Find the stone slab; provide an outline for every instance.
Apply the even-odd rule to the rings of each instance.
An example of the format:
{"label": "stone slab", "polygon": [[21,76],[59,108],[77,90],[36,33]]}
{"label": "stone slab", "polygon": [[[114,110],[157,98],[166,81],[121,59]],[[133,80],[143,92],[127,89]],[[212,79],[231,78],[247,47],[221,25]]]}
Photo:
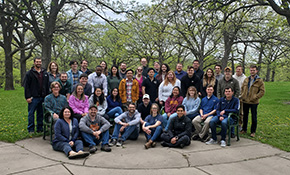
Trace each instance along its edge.
{"label": "stone slab", "polygon": [[40,174],[47,175],[71,175],[71,173],[62,165],[56,165],[52,166],[42,167],[31,170],[18,173],[18,174],[25,175],[42,175]]}

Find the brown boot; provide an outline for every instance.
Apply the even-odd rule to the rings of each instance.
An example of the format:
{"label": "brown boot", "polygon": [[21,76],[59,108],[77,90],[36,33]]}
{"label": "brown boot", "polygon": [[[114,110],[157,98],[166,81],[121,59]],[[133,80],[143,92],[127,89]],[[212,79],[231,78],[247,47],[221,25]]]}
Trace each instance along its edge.
{"label": "brown boot", "polygon": [[150,148],[153,142],[154,141],[150,140],[144,145],[146,149]]}

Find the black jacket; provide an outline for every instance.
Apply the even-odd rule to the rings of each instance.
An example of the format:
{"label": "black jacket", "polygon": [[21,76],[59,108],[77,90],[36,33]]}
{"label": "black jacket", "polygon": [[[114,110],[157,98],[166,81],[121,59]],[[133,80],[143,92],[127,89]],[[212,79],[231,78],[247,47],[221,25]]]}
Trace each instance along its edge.
{"label": "black jacket", "polygon": [[187,92],[187,90],[190,86],[194,86],[197,90],[197,92],[200,92],[200,85],[201,81],[199,77],[195,74],[193,74],[193,77],[189,78],[188,75],[183,76],[181,80],[181,92],[183,97],[185,97]]}
{"label": "black jacket", "polygon": [[179,138],[185,135],[188,135],[188,137],[191,137],[192,126],[191,121],[188,117],[184,116],[180,117],[182,118],[176,117],[174,117],[171,121],[169,125],[168,132],[170,136],[170,138],[176,137],[177,136]]}
{"label": "black jacket", "polygon": [[147,107],[145,107],[145,104],[144,106],[143,101],[142,103],[138,105],[138,111],[141,115],[141,118],[144,120],[149,114],[150,116],[150,111],[152,103],[150,101]]}

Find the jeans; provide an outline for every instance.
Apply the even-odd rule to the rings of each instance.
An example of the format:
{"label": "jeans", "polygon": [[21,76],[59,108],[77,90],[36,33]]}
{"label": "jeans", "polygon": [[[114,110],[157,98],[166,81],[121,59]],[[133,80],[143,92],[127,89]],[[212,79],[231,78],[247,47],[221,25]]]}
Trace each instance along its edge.
{"label": "jeans", "polygon": [[258,104],[250,104],[244,103],[243,106],[244,117],[243,118],[243,131],[247,131],[248,117],[250,107],[251,109],[252,118],[251,133],[255,133],[256,132],[257,124],[257,110]]}
{"label": "jeans", "polygon": [[[225,140],[227,131],[227,126],[228,118],[224,118],[221,122],[219,119],[219,116],[215,116],[211,119],[210,124],[210,126],[212,134],[212,139],[216,141],[217,140],[216,131],[216,125],[219,123],[221,123],[221,140]],[[233,120],[232,117],[230,122],[232,125],[233,121]]]}
{"label": "jeans", "polygon": [[123,112],[121,107],[116,107],[107,112],[107,114],[110,118],[114,118],[120,115],[121,113],[122,115],[122,111]]}
{"label": "jeans", "polygon": [[186,118],[187,117],[192,120],[198,115],[200,114],[197,112],[196,113],[190,114],[186,114]]}
{"label": "jeans", "polygon": [[165,113],[162,115],[163,119],[163,123],[162,121],[165,132],[166,130],[167,132],[170,123],[173,118],[176,117],[177,117],[177,113],[175,113],[171,114],[169,118],[168,117],[166,113]]}
{"label": "jeans", "polygon": [[35,126],[35,124],[34,119],[35,121],[34,114],[36,110],[37,112],[37,130],[38,132],[42,132],[43,130],[43,111],[42,104],[44,100],[42,97],[38,97],[40,98],[33,98],[31,103],[28,104],[28,128],[27,126],[28,132],[34,132]]}
{"label": "jeans", "polygon": [[[152,141],[156,141],[162,132],[162,126],[160,125],[155,128],[150,128],[151,132],[151,133],[149,136],[146,132],[145,134],[145,138],[146,136],[147,141],[152,140]],[[146,123],[145,126],[150,126],[150,124]]]}
{"label": "jeans", "polygon": [[100,139],[98,139],[93,135],[85,132],[81,132],[82,137],[85,141],[85,142],[89,144],[89,147],[98,145],[101,141],[103,143],[101,144],[102,146],[108,144],[109,138],[109,130],[106,131],[102,133],[101,132]]}
{"label": "jeans", "polygon": [[161,139],[165,142],[164,145],[166,144],[169,147],[178,147],[181,145],[179,144],[184,144],[186,146],[190,145],[191,141],[190,143],[190,137],[188,135],[184,135],[179,138],[175,144],[173,144],[171,143],[171,139],[170,135],[166,132],[161,134]]}
{"label": "jeans", "polygon": [[[122,136],[119,138],[123,141],[128,140],[126,139],[135,140],[138,138],[139,134],[138,128],[137,125],[133,125],[131,126],[127,126],[122,133]],[[121,125],[116,123],[114,129],[112,137],[112,139],[118,139],[120,131],[120,128],[123,126]]]}
{"label": "jeans", "polygon": [[81,140],[77,140],[74,142],[74,146],[72,147],[70,146],[68,142],[57,142],[52,144],[52,146],[55,151],[60,151],[64,152],[68,157],[70,151],[74,151],[73,150],[77,152],[81,150],[83,151],[83,144]]}

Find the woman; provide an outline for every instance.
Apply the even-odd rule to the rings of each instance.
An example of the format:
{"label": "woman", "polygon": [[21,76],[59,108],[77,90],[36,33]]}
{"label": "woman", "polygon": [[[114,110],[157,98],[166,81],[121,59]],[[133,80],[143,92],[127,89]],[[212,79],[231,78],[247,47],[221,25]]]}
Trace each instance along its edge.
{"label": "woman", "polygon": [[103,69],[102,73],[106,76],[108,76],[109,75],[106,61],[101,61],[100,65]]}
{"label": "woman", "polygon": [[214,72],[211,68],[208,68],[205,73],[202,80],[201,81],[201,86],[200,91],[201,89],[201,94],[198,95],[201,95],[201,98],[205,97],[207,95],[206,93],[206,89],[208,85],[212,85],[214,88],[214,95],[217,96],[217,89],[218,81],[215,77]]}
{"label": "woman", "polygon": [[82,85],[80,84],[78,84],[75,89],[75,90],[69,98],[69,105],[72,109],[74,112],[74,117],[77,118],[78,122],[79,122],[82,117],[86,115],[87,115],[89,107],[88,95],[87,97],[84,93],[84,89]]}
{"label": "woman", "polygon": [[105,114],[107,109],[107,101],[101,88],[99,87],[98,86],[95,90],[94,94],[91,95],[89,99],[89,106],[96,105],[98,109],[98,114],[102,116],[107,119],[108,119],[107,115]]}
{"label": "woman", "polygon": [[158,139],[162,132],[162,125],[161,125],[163,120],[162,116],[159,113],[159,108],[158,104],[154,103],[153,103],[151,107],[150,113],[151,114],[146,117],[142,126],[142,129],[145,133],[146,138],[147,142],[144,146],[147,149],[151,147],[155,147],[156,145],[156,139]]}
{"label": "woman", "polygon": [[121,80],[119,73],[118,67],[115,65],[114,64],[111,68],[110,72],[111,72],[109,76],[107,76],[108,90],[109,93],[110,91],[111,93],[112,89],[120,87],[119,86],[119,84]]}
{"label": "woman", "polygon": [[73,110],[69,107],[65,107],[60,111],[59,118],[56,122],[54,126],[54,132],[55,134],[52,146],[55,151],[61,151],[65,153],[68,157],[70,159],[82,158],[86,157],[90,154],[88,153],[83,152],[83,144],[81,140],[77,140],[77,138],[79,134],[79,129],[77,119],[72,118],[73,114]]}
{"label": "woman", "polygon": [[[47,70],[49,78],[49,88],[50,86],[50,85],[52,82],[57,80],[60,76],[59,69],[58,70],[58,65],[55,61],[51,61],[48,66]],[[50,90],[51,92],[51,89]]]}
{"label": "woman", "polygon": [[121,99],[120,99],[118,91],[118,88],[113,88],[111,91],[111,96],[110,94],[107,98],[108,107],[107,110],[107,114],[109,117],[110,118],[114,118],[118,116],[123,112],[121,107],[122,107]]}
{"label": "woman", "polygon": [[172,91],[172,93],[168,99],[166,100],[165,105],[165,113],[162,115],[163,119],[163,125],[165,129],[165,131],[167,131],[170,123],[171,119],[177,116],[176,109],[177,106],[181,104],[182,104],[183,98],[181,95],[180,91],[180,87],[176,86],[175,86]]}
{"label": "woman", "polygon": [[170,70],[169,66],[166,64],[162,64],[161,66],[161,70],[160,68],[158,75],[157,73],[156,78],[159,82],[162,82],[165,78],[167,74]]}
{"label": "woman", "polygon": [[[139,84],[139,98],[137,102],[137,104],[140,104],[142,101],[143,94],[142,91],[142,83],[144,79],[145,81],[146,77],[142,75],[143,67],[141,66],[140,65],[137,69],[136,73],[135,78],[138,82]],[[147,72],[146,73],[147,75]]]}
{"label": "woman", "polygon": [[164,105],[164,103],[171,94],[172,92],[173,87],[178,86],[180,89],[181,85],[181,84],[180,80],[177,79],[174,72],[171,70],[170,70],[165,78],[165,80],[160,84],[159,89],[158,96],[160,105]]}
{"label": "woman", "polygon": [[187,91],[186,96],[181,104],[184,105],[186,113],[186,116],[192,120],[196,116],[199,114],[199,108],[201,101],[199,97],[198,98],[197,90],[194,86],[190,86]]}

